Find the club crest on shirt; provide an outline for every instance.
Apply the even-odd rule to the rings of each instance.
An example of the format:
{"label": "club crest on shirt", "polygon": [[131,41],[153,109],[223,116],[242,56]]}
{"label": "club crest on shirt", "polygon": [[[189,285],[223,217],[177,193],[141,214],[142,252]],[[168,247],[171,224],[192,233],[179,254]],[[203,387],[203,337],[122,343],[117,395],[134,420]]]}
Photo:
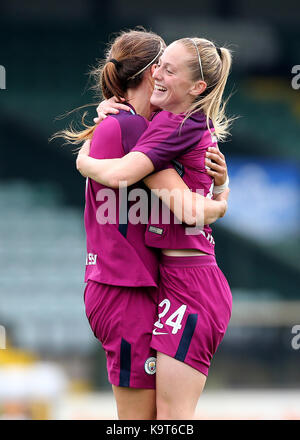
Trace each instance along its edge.
{"label": "club crest on shirt", "polygon": [[154,357],[149,357],[145,362],[144,369],[145,367],[145,372],[150,375],[152,375],[156,373],[156,358]]}

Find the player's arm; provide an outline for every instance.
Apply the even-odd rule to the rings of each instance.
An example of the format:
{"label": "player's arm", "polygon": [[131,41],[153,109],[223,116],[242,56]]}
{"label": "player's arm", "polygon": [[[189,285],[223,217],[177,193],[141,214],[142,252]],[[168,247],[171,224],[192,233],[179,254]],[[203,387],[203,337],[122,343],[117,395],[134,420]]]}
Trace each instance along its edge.
{"label": "player's arm", "polygon": [[[88,157],[90,142],[86,141],[78,155],[77,162],[77,168],[82,175],[90,177],[95,180],[104,185],[115,188],[135,183],[154,171],[159,171],[164,168],[166,164],[192,146],[195,141],[194,131],[187,130],[179,136],[178,127],[178,121],[168,112],[161,112],[156,116],[131,152],[121,158],[115,159],[108,159],[98,160]],[[223,160],[218,154],[214,154],[219,162]],[[216,179],[216,175],[221,173],[218,169],[213,177]],[[219,164],[214,161],[214,166],[221,168]]]}
{"label": "player's arm", "polygon": [[[207,172],[210,176],[214,178],[215,187],[214,192],[215,194],[219,194],[228,187],[229,181],[226,162],[225,157],[221,152],[218,147],[209,147],[206,153],[205,163]],[[120,109],[130,111],[130,107],[122,103],[126,100],[114,97],[114,96],[107,100],[104,100],[98,105],[97,110],[97,118],[93,118],[95,123],[99,123],[103,120],[110,114],[118,114]]]}
{"label": "player's arm", "polygon": [[89,148],[89,141],[86,141],[83,147],[79,152],[76,165],[80,173],[86,177],[88,176],[102,184],[108,186],[115,188],[135,183],[154,171],[160,171],[173,159],[178,156],[185,150],[196,142],[192,133],[188,132],[189,138],[185,140],[185,144],[181,142],[184,137],[179,137],[179,132],[178,121],[169,113],[165,114],[161,112],[156,115],[149,126],[141,136],[133,149],[127,154],[121,158],[113,159],[94,160],[85,156],[89,156],[86,152]]}
{"label": "player's arm", "polygon": [[196,225],[201,226],[215,222],[219,218],[225,215],[227,208],[227,200],[229,191],[222,193],[217,200],[212,200],[205,197],[200,194],[191,191],[176,171],[172,167],[153,174],[144,179],[144,183],[150,188],[153,193],[163,201],[168,208],[172,211],[179,221],[191,225]]}
{"label": "player's arm", "polygon": [[[154,171],[154,165],[150,158],[143,153],[137,151],[129,153],[121,158],[107,159],[96,159],[89,157],[90,145],[89,139],[84,144],[79,153],[77,158],[76,165],[79,172],[85,177],[89,177],[98,182],[108,187],[117,188],[121,186],[129,186],[144,178]],[[227,176],[227,169],[225,159],[221,152],[210,153],[214,155],[214,162],[208,162],[210,167],[209,173],[213,174],[214,179],[220,184],[224,182]],[[164,183],[165,186],[160,185],[155,188],[165,188],[168,186]],[[199,196],[193,196],[195,199],[194,203]],[[215,219],[205,224],[210,224]],[[185,183],[178,176],[182,183]],[[210,202],[206,202],[208,206]],[[212,208],[215,205],[211,204]],[[156,180],[156,185],[158,185]]]}
{"label": "player's arm", "polygon": [[[143,180],[146,184],[169,208],[179,220],[190,225],[199,224],[197,225],[209,224],[215,221],[220,217],[224,216],[227,208],[227,202],[226,193],[219,201],[214,201],[206,198],[197,193],[192,193],[173,167],[153,174]],[[130,185],[140,180],[153,171],[154,167],[151,160],[145,155],[139,152],[132,152],[121,158],[100,160],[89,157],[90,141],[86,141],[81,149],[77,159],[77,167],[82,174],[106,186],[117,188],[125,181],[125,186]],[[175,189],[176,196],[169,197],[170,192]]]}
{"label": "player's arm", "polygon": [[140,152],[131,152],[121,158],[105,159],[95,159],[88,156],[90,147],[90,142],[88,139],[84,144],[77,157],[76,163],[77,169],[84,177],[88,177],[108,187],[117,188],[121,186],[129,186],[137,182],[142,179],[150,173],[154,171],[154,167],[152,161],[144,154]]}

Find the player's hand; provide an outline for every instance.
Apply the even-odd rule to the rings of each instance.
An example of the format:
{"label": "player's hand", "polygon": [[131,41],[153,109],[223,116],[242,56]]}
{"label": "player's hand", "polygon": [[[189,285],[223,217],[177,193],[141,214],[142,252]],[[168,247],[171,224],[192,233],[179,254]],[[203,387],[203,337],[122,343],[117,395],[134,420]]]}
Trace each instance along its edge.
{"label": "player's hand", "polygon": [[227,176],[227,167],[225,157],[218,148],[214,147],[209,147],[207,153],[206,151],[205,165],[211,169],[207,169],[207,173],[214,178],[215,187],[222,185],[226,182]]}
{"label": "player's hand", "polygon": [[[120,109],[128,111],[130,111],[130,107],[126,105],[121,103],[116,97],[111,97],[110,99],[102,101],[99,105],[98,104],[97,111],[98,117],[97,117],[93,119],[95,124],[97,124],[107,117],[108,114],[118,114]],[[126,100],[123,98],[120,99],[124,102]]]}

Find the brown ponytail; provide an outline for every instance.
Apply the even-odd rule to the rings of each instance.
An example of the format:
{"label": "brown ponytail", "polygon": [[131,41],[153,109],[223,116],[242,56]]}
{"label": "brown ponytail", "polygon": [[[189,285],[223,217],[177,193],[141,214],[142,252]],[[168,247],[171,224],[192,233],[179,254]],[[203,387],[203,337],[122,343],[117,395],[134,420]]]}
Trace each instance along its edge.
{"label": "brown ponytail", "polygon": [[[106,51],[106,58],[101,62],[90,72],[90,76],[94,79],[94,86],[92,87],[99,99],[101,95],[106,99],[116,96],[118,98],[126,98],[126,93],[128,89],[138,87],[142,81],[144,72],[153,64],[157,61],[165,46],[163,39],[153,32],[148,32],[142,29],[121,32],[117,38],[111,43]],[[67,141],[74,144],[78,144],[87,139],[91,139],[96,126],[87,126],[84,121],[85,114],[82,119],[82,125],[86,128],[78,132],[71,127],[56,134],[51,138],[62,137]]]}

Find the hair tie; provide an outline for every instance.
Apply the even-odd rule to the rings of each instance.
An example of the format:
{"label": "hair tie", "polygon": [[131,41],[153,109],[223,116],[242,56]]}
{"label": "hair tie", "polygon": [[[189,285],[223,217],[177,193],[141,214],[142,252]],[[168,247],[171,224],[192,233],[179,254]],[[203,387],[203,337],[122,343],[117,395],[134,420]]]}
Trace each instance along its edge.
{"label": "hair tie", "polygon": [[217,52],[221,59],[222,59],[222,52],[220,48],[218,47],[216,47]]}
{"label": "hair tie", "polygon": [[117,68],[121,67],[121,63],[115,59],[113,58],[112,58],[108,60],[108,62],[112,62],[116,67]]}

